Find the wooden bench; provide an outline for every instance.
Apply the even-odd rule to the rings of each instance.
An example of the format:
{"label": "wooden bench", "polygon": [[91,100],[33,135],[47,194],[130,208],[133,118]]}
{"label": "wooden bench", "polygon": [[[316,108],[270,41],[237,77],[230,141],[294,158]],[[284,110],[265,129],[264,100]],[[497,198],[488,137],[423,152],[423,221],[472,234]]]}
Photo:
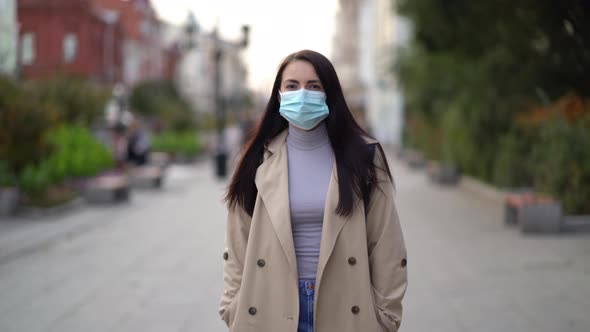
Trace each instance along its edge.
{"label": "wooden bench", "polygon": [[510,224],[519,224],[522,232],[527,233],[555,233],[561,231],[562,212],[560,203],[547,195],[542,195],[532,192],[523,192],[519,193],[511,193],[506,196],[505,205],[505,223]]}
{"label": "wooden bench", "polygon": [[163,181],[164,171],[160,167],[154,166],[141,166],[131,170],[131,183],[133,188],[144,189],[157,189],[163,187]]}
{"label": "wooden bench", "polygon": [[84,196],[87,202],[93,204],[108,204],[126,201],[128,201],[130,195],[128,179],[126,175],[113,174],[109,175],[105,175],[97,177],[89,181],[84,190]]}

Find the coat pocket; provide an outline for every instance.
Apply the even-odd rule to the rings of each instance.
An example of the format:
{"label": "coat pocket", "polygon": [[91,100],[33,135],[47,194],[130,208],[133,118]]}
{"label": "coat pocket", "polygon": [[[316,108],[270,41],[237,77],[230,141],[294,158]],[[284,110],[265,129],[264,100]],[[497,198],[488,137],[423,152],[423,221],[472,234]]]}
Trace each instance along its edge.
{"label": "coat pocket", "polygon": [[240,296],[241,291],[238,291],[231,302],[226,310],[226,314],[228,318],[228,325],[231,331],[233,325],[235,320],[235,317]]}
{"label": "coat pocket", "polygon": [[[385,324],[387,323],[383,321],[385,320],[389,320],[386,313],[385,309],[377,304],[376,297],[380,296],[378,293],[377,295],[374,289],[371,293],[371,297],[372,297],[375,315],[375,317],[377,321],[377,323],[380,328],[379,332],[397,332],[397,328],[394,326],[390,327],[388,326],[392,324]],[[393,327],[393,330],[388,329]]]}

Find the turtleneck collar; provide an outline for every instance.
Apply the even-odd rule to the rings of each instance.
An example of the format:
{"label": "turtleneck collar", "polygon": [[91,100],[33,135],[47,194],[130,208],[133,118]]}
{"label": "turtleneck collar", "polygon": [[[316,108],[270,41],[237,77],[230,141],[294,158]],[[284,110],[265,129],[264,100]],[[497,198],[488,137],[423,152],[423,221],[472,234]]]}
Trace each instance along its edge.
{"label": "turtleneck collar", "polygon": [[319,148],[325,145],[330,143],[326,125],[324,121],[315,128],[311,130],[306,130],[300,129],[290,124],[288,130],[287,143],[289,147],[291,147],[302,150],[314,150]]}

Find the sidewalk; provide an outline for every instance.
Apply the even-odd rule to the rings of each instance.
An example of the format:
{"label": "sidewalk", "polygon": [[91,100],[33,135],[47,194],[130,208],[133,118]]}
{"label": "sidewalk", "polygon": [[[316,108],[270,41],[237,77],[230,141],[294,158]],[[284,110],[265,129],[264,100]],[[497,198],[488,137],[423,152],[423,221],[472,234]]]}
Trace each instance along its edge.
{"label": "sidewalk", "polygon": [[[4,217],[0,218],[0,264],[37,251],[46,249],[53,244],[63,240],[91,230],[113,221],[112,216],[136,208],[133,202],[158,193],[157,191],[152,192],[144,190],[132,190],[130,201],[118,204],[101,206],[89,205],[81,198],[63,211],[53,213],[47,216],[25,216]],[[166,170],[163,191],[172,184],[176,185],[195,176],[192,170],[193,166],[173,166]]]}
{"label": "sidewalk", "polygon": [[[226,182],[213,179],[213,163],[208,160],[195,166],[171,168],[163,192],[134,192],[131,203],[110,208],[94,207],[79,209],[53,219],[29,221],[22,225],[3,221],[0,236],[0,332],[96,332],[227,331],[216,313],[222,286],[222,253],[226,211],[221,199]],[[590,234],[573,234],[526,236],[502,222],[502,205],[451,187],[431,185],[423,171],[415,171],[392,159],[391,163],[397,187],[396,200],[408,250],[409,287],[404,303],[404,314],[401,332],[482,332],[586,332],[590,331]]]}
{"label": "sidewalk", "polygon": [[397,204],[408,249],[409,286],[406,298],[402,332],[444,331],[455,332],[465,331],[556,332],[590,332],[590,234],[570,234],[535,236],[526,236],[516,229],[503,224],[503,206],[497,202],[477,196],[457,188],[436,186],[429,182],[424,172],[410,169],[396,160],[392,164],[397,186]]}
{"label": "sidewalk", "polygon": [[[99,332],[223,331],[223,323],[218,317],[217,306],[221,290],[221,271],[223,244],[224,210],[221,198],[225,183],[214,179],[212,165],[209,161],[187,166],[172,166],[162,192],[146,191],[133,192],[131,203],[110,208],[94,207],[72,212],[55,221],[36,220],[36,225],[13,226],[0,242],[4,251],[19,243],[17,239],[8,242],[12,234],[29,241],[28,252],[21,249],[0,264],[0,331],[5,332]],[[52,232],[53,236],[41,237],[44,229]],[[77,223],[85,226],[71,226]]]}

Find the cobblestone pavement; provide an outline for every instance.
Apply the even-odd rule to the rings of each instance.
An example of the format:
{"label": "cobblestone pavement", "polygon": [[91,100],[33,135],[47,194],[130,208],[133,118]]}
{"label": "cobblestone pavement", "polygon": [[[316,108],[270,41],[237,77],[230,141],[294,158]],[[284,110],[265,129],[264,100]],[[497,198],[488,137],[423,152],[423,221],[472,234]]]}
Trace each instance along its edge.
{"label": "cobblestone pavement", "polygon": [[[0,332],[70,331],[161,332],[226,331],[216,312],[221,289],[223,236],[226,212],[221,201],[225,183],[213,180],[211,163],[202,163],[189,167],[174,166],[170,171],[164,192],[134,192],[130,204],[111,207],[78,208],[62,215],[34,221],[14,220],[0,222]],[[443,331],[590,332],[590,235],[523,236],[515,229],[502,224],[501,206],[457,189],[434,186],[428,182],[422,172],[409,170],[403,164],[393,162],[398,193],[397,202],[409,253],[410,284],[405,302],[405,311],[401,332]]]}

